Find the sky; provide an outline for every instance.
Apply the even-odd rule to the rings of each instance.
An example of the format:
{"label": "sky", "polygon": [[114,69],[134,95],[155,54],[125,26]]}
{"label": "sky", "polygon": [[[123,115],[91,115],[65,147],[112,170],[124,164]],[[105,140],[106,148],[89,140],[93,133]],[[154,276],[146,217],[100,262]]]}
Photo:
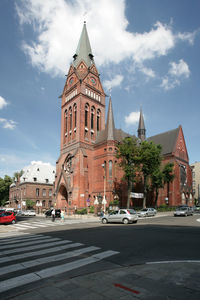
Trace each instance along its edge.
{"label": "sky", "polygon": [[[200,20],[199,16],[200,8],[200,0],[150,0],[26,0],[0,0],[0,177],[7,175],[12,176],[16,172],[35,161],[55,165],[60,153],[61,94],[63,90],[67,74],[78,44],[84,21],[86,21],[87,29],[94,58],[105,92],[111,94],[116,128],[120,128],[126,132],[137,135],[140,107],[143,111],[147,137],[155,135],[182,126],[188,152],[190,164],[200,160],[200,132],[199,128],[200,96]],[[105,104],[108,106],[108,96]]]}

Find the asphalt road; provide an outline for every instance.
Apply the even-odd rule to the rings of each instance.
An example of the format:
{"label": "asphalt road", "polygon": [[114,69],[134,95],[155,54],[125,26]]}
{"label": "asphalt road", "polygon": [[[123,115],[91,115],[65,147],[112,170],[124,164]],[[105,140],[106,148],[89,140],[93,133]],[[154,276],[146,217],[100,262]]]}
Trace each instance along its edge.
{"label": "asphalt road", "polygon": [[[38,289],[46,284],[50,285],[54,282],[63,279],[67,280],[99,272],[113,270],[113,274],[120,268],[124,268],[152,263],[171,261],[200,261],[200,241],[199,237],[200,229],[200,222],[196,221],[200,218],[200,216],[196,215],[188,217],[176,217],[170,216],[140,219],[137,224],[108,224],[104,225],[99,222],[91,222],[61,224],[58,219],[52,227],[49,220],[37,218],[31,218],[21,219],[18,224],[38,222],[47,222],[48,226],[30,229],[22,228],[18,235],[14,238],[6,238],[0,239],[0,269],[4,270],[4,274],[0,274],[0,293],[4,299],[14,299],[14,296],[32,289],[34,284],[34,289]],[[83,247],[85,252],[79,254],[78,258],[75,258],[75,263],[80,263],[80,258],[87,262],[70,269],[70,271],[66,271],[69,263],[74,264],[74,257],[65,257],[57,258],[57,250],[61,255],[66,255],[66,249],[55,249],[63,244],[67,247],[64,243],[75,244],[72,248],[72,252]],[[50,268],[48,275],[44,275],[45,268]],[[96,256],[98,259],[91,263],[87,263]],[[35,274],[42,277],[40,280],[34,278]],[[50,275],[54,267],[57,273]],[[43,261],[48,255],[49,261]],[[29,243],[29,233],[31,238]],[[26,279],[28,275],[31,279]],[[11,246],[8,250],[7,245]],[[19,235],[23,233],[27,233],[24,235]],[[36,243],[35,238],[39,240]],[[15,244],[11,242],[16,240]],[[103,259],[99,258],[102,255]]]}

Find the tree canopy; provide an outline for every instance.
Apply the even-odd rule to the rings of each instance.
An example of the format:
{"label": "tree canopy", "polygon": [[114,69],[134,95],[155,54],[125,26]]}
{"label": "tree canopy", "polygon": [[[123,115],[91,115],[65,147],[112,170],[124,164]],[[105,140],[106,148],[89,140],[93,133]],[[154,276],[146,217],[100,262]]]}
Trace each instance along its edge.
{"label": "tree canopy", "polygon": [[9,200],[9,188],[12,183],[13,182],[11,177],[6,175],[5,174],[4,179],[0,177],[0,206],[4,206]]}

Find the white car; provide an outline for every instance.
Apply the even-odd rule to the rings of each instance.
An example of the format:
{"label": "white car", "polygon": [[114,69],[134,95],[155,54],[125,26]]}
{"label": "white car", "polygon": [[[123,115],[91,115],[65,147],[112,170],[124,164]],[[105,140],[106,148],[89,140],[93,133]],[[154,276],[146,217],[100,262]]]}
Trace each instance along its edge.
{"label": "white car", "polygon": [[142,210],[138,212],[138,216],[140,217],[155,216],[157,212],[156,209],[152,208],[143,208]]}
{"label": "white car", "polygon": [[110,212],[109,214],[106,214],[100,217],[101,221],[103,224],[112,223],[122,223],[126,224],[131,223],[137,223],[138,219],[137,213],[132,209],[121,209],[119,210]]}
{"label": "white car", "polygon": [[26,216],[36,216],[36,214],[34,210],[26,210],[28,211],[23,211],[23,215]]}

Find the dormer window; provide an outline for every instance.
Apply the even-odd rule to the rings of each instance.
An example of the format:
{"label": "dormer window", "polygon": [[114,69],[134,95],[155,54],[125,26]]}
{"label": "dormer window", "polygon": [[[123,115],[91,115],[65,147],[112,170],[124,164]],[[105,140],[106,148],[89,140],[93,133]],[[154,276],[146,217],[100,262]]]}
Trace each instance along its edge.
{"label": "dormer window", "polygon": [[34,176],[33,181],[36,182],[37,180],[36,176],[35,178]]}
{"label": "dormer window", "polygon": [[49,179],[45,179],[46,183],[50,182],[49,181]]}
{"label": "dormer window", "polygon": [[37,171],[40,171],[38,167]]}
{"label": "dormer window", "polygon": [[74,61],[75,61],[78,55],[76,54],[75,53],[73,57]]}

